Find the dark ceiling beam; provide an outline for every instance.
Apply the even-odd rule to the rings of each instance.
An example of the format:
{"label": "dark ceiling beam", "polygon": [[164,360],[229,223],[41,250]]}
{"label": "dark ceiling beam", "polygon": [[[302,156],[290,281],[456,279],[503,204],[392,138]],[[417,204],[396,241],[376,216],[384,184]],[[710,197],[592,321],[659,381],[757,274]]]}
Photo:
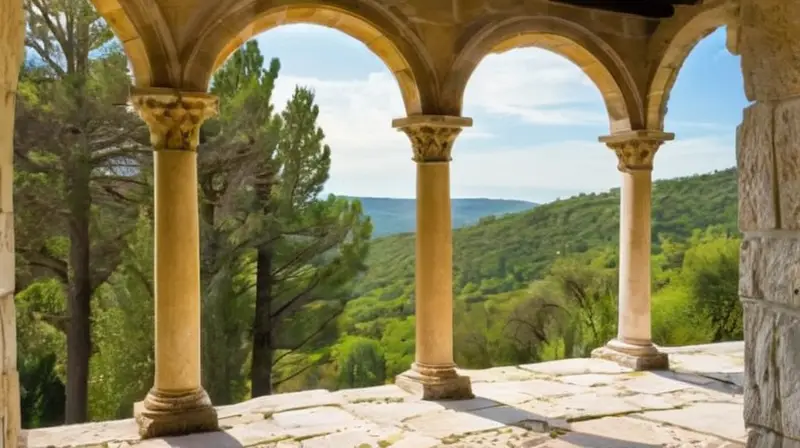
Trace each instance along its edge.
{"label": "dark ceiling beam", "polygon": [[554,2],[568,4],[575,6],[602,10],[636,15],[651,18],[667,18],[674,15],[674,5],[689,5],[698,3],[699,0],[550,0]]}

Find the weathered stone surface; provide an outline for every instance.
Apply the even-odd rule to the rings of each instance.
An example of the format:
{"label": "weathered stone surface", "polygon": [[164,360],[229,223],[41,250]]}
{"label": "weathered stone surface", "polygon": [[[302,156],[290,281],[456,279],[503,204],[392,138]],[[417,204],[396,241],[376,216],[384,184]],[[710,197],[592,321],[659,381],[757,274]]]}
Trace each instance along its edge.
{"label": "weathered stone surface", "polygon": [[782,102],[776,106],[774,119],[775,139],[774,143],[777,173],[781,228],[785,229],[796,230],[800,229],[800,129],[797,125],[800,121],[800,99],[794,98]]}
{"label": "weathered stone surface", "polygon": [[27,448],[44,448],[54,446],[64,447],[77,446],[83,446],[110,441],[120,442],[125,441],[139,441],[138,427],[133,419],[88,424],[61,426],[35,430],[26,432]]}
{"label": "weathered stone surface", "polygon": [[456,369],[460,375],[468,376],[473,384],[477,383],[486,382],[515,381],[519,381],[533,379],[539,376],[530,371],[522,369],[516,366],[505,366],[479,370],[463,369]]}
{"label": "weathered stone surface", "polygon": [[629,377],[625,375],[597,374],[580,374],[578,375],[569,375],[558,377],[559,381],[570,384],[587,387],[592,387],[606,385],[613,383],[620,380],[627,380]]}
{"label": "weathered stone surface", "polygon": [[747,423],[770,429],[788,437],[800,440],[800,370],[800,313],[796,314],[769,308],[757,303],[745,304],[746,363],[744,391],[745,395],[744,418]]}
{"label": "weathered stone surface", "polygon": [[739,292],[742,297],[768,301],[800,308],[800,251],[800,234],[796,235],[781,234],[774,236],[749,236],[744,239],[741,246]]}
{"label": "weathered stone surface", "polygon": [[224,406],[218,408],[218,415],[220,419],[232,416],[250,413],[259,413],[266,414],[310,407],[340,405],[344,404],[345,400],[342,394],[335,394],[323,389],[312,390],[290,393],[272,395],[260,397],[241,403],[232,405]]}
{"label": "weathered stone surface", "polygon": [[[560,375],[515,381],[494,381],[475,384],[480,394],[474,399],[455,401],[420,401],[391,385],[334,392],[319,390],[263,397],[218,409],[225,428],[222,432],[140,441],[132,420],[27,431],[30,448],[243,448],[372,447],[376,448],[515,447],[525,448],[624,447],[638,448],[653,446],[663,440],[664,446],[722,448],[742,445],[726,445],[719,437],[728,437],[720,429],[721,424],[730,432],[743,432],[741,396],[722,393],[725,383],[691,373],[660,372],[656,373],[627,372],[601,373],[620,368],[595,359],[547,364],[543,369],[558,373],[577,370],[588,373]],[[703,357],[706,368],[712,359],[719,358],[721,368],[735,364],[742,357],[735,352],[699,346],[686,356]],[[700,432],[719,433],[716,438]]]}
{"label": "weathered stone surface", "polygon": [[744,442],[747,435],[742,417],[741,407],[732,403],[699,403],[680,409],[653,411],[644,412],[640,414],[641,418],[653,421],[657,421],[700,433],[711,434],[729,441]]}
{"label": "weathered stone surface", "polygon": [[778,447],[783,448],[800,448],[800,440],[789,439],[783,436],[762,428],[750,428],[748,432],[747,448],[774,448]]}
{"label": "weathered stone surface", "polygon": [[742,69],[747,97],[752,101],[768,101],[796,96],[800,94],[800,66],[796,63],[800,48],[800,43],[795,39],[800,25],[797,19],[800,15],[800,4],[791,1],[779,0],[740,0],[738,17],[741,28],[738,49],[742,57]]}
{"label": "weathered stone surface", "polygon": [[613,362],[600,359],[588,358],[575,358],[532,364],[521,365],[520,368],[543,374],[552,375],[572,375],[592,373],[599,374],[611,374],[629,372],[633,370],[629,368],[620,366]]}
{"label": "weathered stone surface", "polygon": [[648,394],[653,394],[655,395],[698,387],[691,383],[678,380],[672,377],[658,373],[646,372],[642,373],[630,379],[620,386],[635,393]]}
{"label": "weathered stone surface", "polygon": [[440,412],[431,414],[427,414],[407,420],[403,423],[405,427],[427,436],[441,439],[455,437],[465,434],[502,428],[504,424],[487,418],[481,417],[472,413],[463,413],[450,410]]}
{"label": "weathered stone surface", "polygon": [[773,189],[775,175],[774,169],[772,121],[774,110],[772,105],[757,103],[745,108],[743,122],[739,128],[737,135],[737,165],[739,169],[739,230],[744,231],[763,230],[777,228],[776,205]]}
{"label": "weathered stone surface", "polygon": [[572,424],[571,433],[565,435],[560,438],[577,446],[588,446],[597,447],[601,446],[630,447],[646,445],[648,446],[687,447],[719,447],[726,442],[716,437],[703,435],[678,428],[630,417],[609,417],[600,419],[579,422]]}
{"label": "weathered stone surface", "polygon": [[373,403],[369,402],[345,405],[344,408],[356,416],[362,418],[381,424],[394,424],[420,415],[437,412],[445,410],[445,407],[439,403],[427,401],[409,401],[401,403],[381,403],[377,402]]}

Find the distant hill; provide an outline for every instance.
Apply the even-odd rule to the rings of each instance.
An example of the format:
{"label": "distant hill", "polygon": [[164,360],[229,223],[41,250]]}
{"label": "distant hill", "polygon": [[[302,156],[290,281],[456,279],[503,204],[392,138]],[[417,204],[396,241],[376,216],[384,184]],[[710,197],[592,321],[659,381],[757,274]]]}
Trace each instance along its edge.
{"label": "distant hill", "polygon": [[[400,233],[414,232],[416,220],[414,199],[358,197],[362,204],[366,214],[371,217],[373,225],[373,237],[377,237]],[[527,201],[477,198],[452,199],[452,219],[454,228],[458,228],[479,222],[481,218],[492,216],[499,216],[531,209],[538,204]]]}
{"label": "distant hill", "polygon": [[[560,254],[581,253],[594,248],[617,246],[619,237],[619,215],[620,191],[616,188],[604,193],[584,194],[538,206],[530,210],[497,218],[484,218],[477,224],[454,231],[454,287],[456,293],[477,287],[484,295],[525,288],[531,281],[542,277],[545,271]],[[732,232],[737,232],[738,191],[735,168],[723,171],[655,182],[653,190],[652,223],[654,251],[658,251],[658,235],[664,235],[673,240],[686,240],[694,229],[703,229],[712,225],[720,225]],[[357,282],[356,294],[363,295],[379,289],[387,297],[405,294],[413,288],[414,268],[414,235],[404,234],[379,238],[372,243],[368,260],[369,271]]]}

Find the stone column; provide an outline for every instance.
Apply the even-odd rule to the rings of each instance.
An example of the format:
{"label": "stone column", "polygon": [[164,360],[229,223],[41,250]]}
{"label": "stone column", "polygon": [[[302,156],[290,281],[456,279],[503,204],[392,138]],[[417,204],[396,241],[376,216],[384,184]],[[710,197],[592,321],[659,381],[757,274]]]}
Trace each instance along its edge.
{"label": "stone column", "polygon": [[13,144],[16,88],[18,76],[24,53],[23,47],[25,24],[22,7],[22,0],[0,0],[0,447],[13,448],[20,446],[20,393],[17,366],[16,331],[16,319],[14,302],[15,276],[13,210],[12,198],[13,182]]}
{"label": "stone column", "polygon": [[741,248],[739,293],[743,304],[745,349],[744,420],[749,429],[748,447],[800,447],[800,55],[800,0],[739,0],[738,21],[728,26],[730,50],[740,53],[746,96],[753,104],[746,108],[737,136],[737,156],[739,188],[739,226],[744,235]]}
{"label": "stone column", "polygon": [[636,370],[666,369],[668,365],[667,356],[656,349],[651,340],[651,196],[653,160],[656,152],[662,143],[673,138],[672,134],[653,131],[633,131],[600,138],[617,154],[622,181],[620,215],[620,237],[619,270],[618,337],[592,352],[592,356],[609,359]]}
{"label": "stone column", "polygon": [[206,94],[181,92],[164,89],[145,89],[132,91],[132,104],[149,127],[154,150],[155,184],[155,235],[154,266],[155,297],[155,384],[143,402],[135,404],[135,415],[143,438],[192,433],[219,429],[216,413],[201,383],[199,244],[199,226],[197,184],[197,147],[200,127],[204,120],[213,115],[217,108],[217,98]]}
{"label": "stone column", "polygon": [[398,386],[425,399],[461,399],[473,397],[469,377],[457,375],[453,355],[453,337],[452,232],[449,166],[453,142],[463,127],[471,126],[472,120],[467,118],[446,116],[413,116],[393,121],[393,126],[405,132],[411,141],[417,170],[416,201],[416,344],[415,361],[409,370],[399,375],[395,380]]}

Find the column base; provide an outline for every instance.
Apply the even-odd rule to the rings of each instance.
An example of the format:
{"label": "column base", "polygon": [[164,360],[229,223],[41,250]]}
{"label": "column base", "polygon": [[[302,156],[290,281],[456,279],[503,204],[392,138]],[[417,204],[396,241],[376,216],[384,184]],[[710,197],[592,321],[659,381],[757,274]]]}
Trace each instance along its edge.
{"label": "column base", "polygon": [[414,363],[409,370],[402,373],[395,378],[395,384],[402,389],[424,400],[462,400],[475,398],[471,388],[470,377],[458,375],[454,365],[446,366],[433,366]]}
{"label": "column base", "polygon": [[150,390],[143,402],[134,403],[134,416],[139,428],[140,435],[143,439],[159,437],[185,435],[193,433],[219,431],[217,414],[205,390],[201,388],[195,391],[178,393],[162,391],[154,389]]}
{"label": "column base", "polygon": [[591,354],[591,358],[605,359],[616,363],[622,366],[630,368],[636,371],[663,370],[669,370],[669,362],[667,354],[659,351],[652,343],[645,345],[639,345],[622,342],[617,339],[613,339],[604,346],[593,350]]}

